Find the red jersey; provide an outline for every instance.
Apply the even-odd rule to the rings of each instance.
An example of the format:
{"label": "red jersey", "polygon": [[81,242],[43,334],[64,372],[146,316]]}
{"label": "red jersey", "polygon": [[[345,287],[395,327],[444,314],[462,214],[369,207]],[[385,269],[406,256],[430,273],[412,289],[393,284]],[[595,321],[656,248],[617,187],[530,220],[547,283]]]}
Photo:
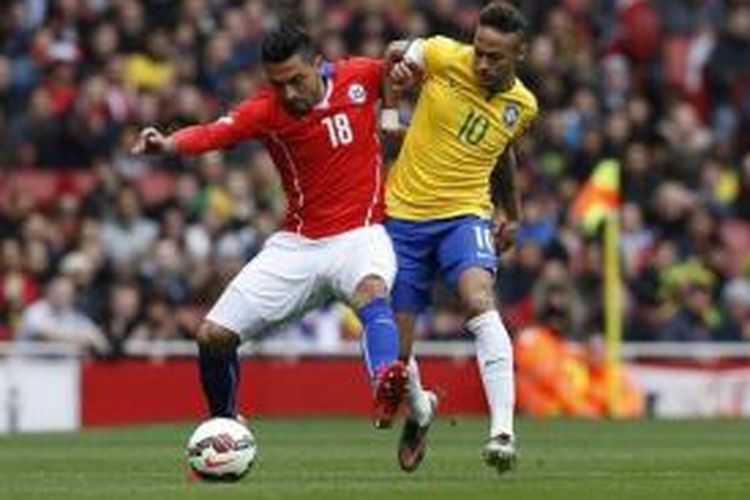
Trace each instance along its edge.
{"label": "red jersey", "polygon": [[324,99],[304,116],[296,117],[288,113],[272,89],[264,88],[258,94],[242,103],[225,116],[213,123],[188,127],[175,133],[174,138],[177,152],[181,154],[197,154],[230,146],[244,140],[257,139],[264,143],[280,173],[288,204],[284,229],[312,238],[321,238],[382,221],[384,216],[383,187],[383,167],[381,147],[377,132],[377,106],[384,69],[383,61],[365,58],[352,58],[322,67],[326,88]]}

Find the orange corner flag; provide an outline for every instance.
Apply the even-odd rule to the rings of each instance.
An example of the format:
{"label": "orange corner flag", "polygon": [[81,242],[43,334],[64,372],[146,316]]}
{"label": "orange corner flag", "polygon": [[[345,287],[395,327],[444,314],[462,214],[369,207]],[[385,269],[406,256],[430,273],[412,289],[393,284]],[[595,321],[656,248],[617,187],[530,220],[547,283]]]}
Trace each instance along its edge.
{"label": "orange corner flag", "polygon": [[608,159],[600,162],[585,185],[581,189],[573,202],[572,211],[573,216],[587,233],[595,232],[604,219],[618,209],[620,205],[620,164],[616,160]]}

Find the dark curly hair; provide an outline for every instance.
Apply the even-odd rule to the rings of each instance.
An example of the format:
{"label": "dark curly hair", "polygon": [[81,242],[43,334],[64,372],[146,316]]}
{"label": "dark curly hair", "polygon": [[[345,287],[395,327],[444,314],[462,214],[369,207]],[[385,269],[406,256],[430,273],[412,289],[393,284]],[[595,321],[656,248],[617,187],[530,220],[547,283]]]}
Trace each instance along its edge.
{"label": "dark curly hair", "polygon": [[301,55],[305,60],[312,60],[314,56],[314,47],[311,38],[298,24],[283,24],[274,31],[268,33],[263,40],[261,50],[262,63],[279,63],[287,60],[297,54]]}
{"label": "dark curly hair", "polygon": [[504,33],[516,33],[522,36],[526,35],[528,28],[528,23],[524,16],[518,8],[506,1],[498,0],[494,0],[488,4],[481,10],[479,20],[479,25],[490,27]]}

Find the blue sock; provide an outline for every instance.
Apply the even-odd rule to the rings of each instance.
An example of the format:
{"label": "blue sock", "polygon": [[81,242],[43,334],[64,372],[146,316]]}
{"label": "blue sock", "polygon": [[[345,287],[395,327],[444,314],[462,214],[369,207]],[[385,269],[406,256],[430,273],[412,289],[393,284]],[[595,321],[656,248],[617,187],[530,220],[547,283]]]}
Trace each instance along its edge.
{"label": "blue sock", "polygon": [[212,417],[220,417],[235,418],[237,414],[236,409],[236,401],[240,372],[237,350],[233,348],[231,351],[213,352],[206,348],[199,346],[199,362],[201,381],[205,397],[208,403],[210,412]]}
{"label": "blue sock", "polygon": [[358,315],[364,327],[364,339],[363,345],[365,353],[365,361],[370,378],[374,379],[379,370],[397,360],[399,352],[399,335],[393,311],[387,299],[383,298],[377,298],[358,310]]}

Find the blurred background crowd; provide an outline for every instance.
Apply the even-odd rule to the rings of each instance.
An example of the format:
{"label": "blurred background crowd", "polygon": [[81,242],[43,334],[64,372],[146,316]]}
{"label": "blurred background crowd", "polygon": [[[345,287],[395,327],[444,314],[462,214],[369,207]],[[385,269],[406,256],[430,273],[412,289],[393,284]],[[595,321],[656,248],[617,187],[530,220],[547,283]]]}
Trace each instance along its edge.
{"label": "blurred background crowd", "polygon": [[[181,338],[194,328],[208,305],[278,224],[285,205],[272,162],[261,146],[251,143],[196,159],[134,157],[128,153],[140,128],[154,123],[167,131],[213,118],[254,91],[262,82],[258,45],[264,31],[289,14],[307,25],[328,60],[355,53],[378,57],[391,39],[439,34],[470,40],[481,1],[459,0],[7,0],[0,7],[0,339],[60,338],[105,356],[118,356],[129,339]],[[627,341],[750,341],[750,0],[524,0],[517,3],[527,15],[532,27],[522,77],[538,96],[543,114],[520,146],[525,213],[517,248],[502,259],[497,291],[505,314],[513,328],[540,323],[581,340],[601,330],[601,239],[580,233],[568,214],[572,199],[600,160],[614,159],[623,166],[622,250]],[[430,338],[461,338],[461,318],[451,294],[439,289],[436,308],[422,322],[419,335]],[[332,308],[292,334],[315,342],[322,319],[352,325],[339,308]],[[413,103],[405,100],[401,112],[406,123]],[[399,145],[390,140],[386,149],[391,160]],[[356,327],[342,329],[346,338]]]}

